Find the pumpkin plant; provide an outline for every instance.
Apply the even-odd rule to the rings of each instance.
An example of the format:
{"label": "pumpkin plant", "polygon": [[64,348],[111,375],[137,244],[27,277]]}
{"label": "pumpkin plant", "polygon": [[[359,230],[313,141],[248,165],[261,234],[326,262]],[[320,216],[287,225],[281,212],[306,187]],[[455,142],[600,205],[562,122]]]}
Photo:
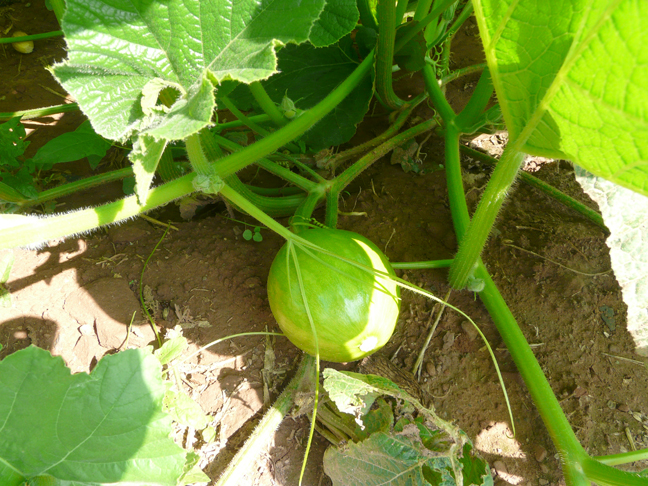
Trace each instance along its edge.
{"label": "pumpkin plant", "polygon": [[[525,153],[568,159],[596,175],[648,196],[647,156],[648,63],[642,49],[648,42],[648,4],[632,0],[549,0],[475,0],[463,4],[455,0],[420,0],[411,9],[406,0],[345,2],[341,0],[185,1],[68,0],[62,26],[70,52],[67,61],[52,67],[52,73],[75,98],[99,136],[133,145],[130,153],[136,184],[135,195],[97,207],[43,217],[15,214],[0,217],[0,247],[32,246],[127,219],[196,192],[217,194],[288,240],[273,267],[269,287],[271,305],[283,330],[306,352],[338,360],[358,358],[384,344],[397,311],[396,280],[383,257],[358,236],[342,238],[363,243],[364,259],[358,262],[354,251],[335,247],[339,193],[375,160],[415,137],[436,128],[444,134],[448,191],[459,251],[450,266],[450,282],[455,289],[471,288],[483,301],[517,366],[559,452],[567,485],[648,485],[648,479],[609,466],[648,457],[648,450],[592,459],[581,446],[516,321],[479,256],[509,189],[516,179]],[[341,285],[340,293],[374,293],[386,308],[387,329],[376,335],[372,330],[349,325],[351,346],[331,351],[311,280],[306,277],[311,269],[327,274],[322,280],[327,296],[338,292],[327,287]],[[459,136],[481,130],[502,115],[511,139],[491,178],[474,215],[469,215],[461,176]],[[488,63],[455,73],[447,71],[452,36],[474,10]],[[373,97],[395,113],[391,129],[368,143],[334,155],[321,150],[349,141]],[[457,114],[446,100],[442,86],[462,73],[484,70],[467,106]],[[242,183],[236,172],[253,164],[288,181],[293,189],[266,191]],[[394,68],[421,72],[427,90],[409,102],[398,97],[391,86]],[[400,131],[415,106],[428,98],[439,116]],[[247,126],[257,140],[246,147],[225,136],[233,124]],[[325,230],[302,230],[301,225],[320,204],[325,204]],[[303,161],[306,153],[319,168],[337,168],[363,152],[363,156],[329,180]],[[298,385],[277,404],[269,431],[288,410]],[[335,311],[327,314],[335,332],[347,332]],[[292,215],[292,232],[272,218]],[[346,263],[342,283],[336,277],[338,260]],[[372,272],[373,284],[350,268]],[[219,110],[226,110],[238,120],[225,123]],[[189,172],[176,162],[182,155],[189,161]],[[298,376],[308,375],[309,358]],[[398,284],[412,290],[421,290],[401,280]],[[360,312],[372,314],[373,301]],[[499,104],[489,107],[495,91]],[[151,187],[156,174],[163,183]],[[421,267],[415,261],[401,266]]]}

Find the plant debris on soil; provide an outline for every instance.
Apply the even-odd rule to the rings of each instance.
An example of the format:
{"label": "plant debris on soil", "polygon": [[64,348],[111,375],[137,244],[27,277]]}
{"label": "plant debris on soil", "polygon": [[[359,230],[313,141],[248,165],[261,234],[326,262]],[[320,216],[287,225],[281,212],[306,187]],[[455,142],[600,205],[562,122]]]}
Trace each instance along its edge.
{"label": "plant debris on soil", "polygon": [[[625,327],[625,306],[611,268],[604,230],[534,189],[519,183],[500,216],[482,257],[519,323],[583,446],[592,455],[610,454],[648,447],[648,361],[634,354],[633,342]],[[140,276],[145,262],[166,229],[142,218],[84,236],[53,242],[41,250],[14,250],[15,262],[7,287],[11,293],[11,308],[0,308],[0,358],[32,343],[62,357],[73,372],[89,371],[104,354],[154,343],[154,335],[139,301]],[[249,226],[230,220],[224,205],[216,201],[200,217],[184,223],[175,207],[149,215],[178,228],[167,233],[149,262],[141,280],[145,305],[162,331],[180,328],[190,343],[187,355],[214,340],[235,333],[278,329],[267,303],[265,284],[271,263],[283,240],[268,230],[262,230],[263,242],[247,241],[241,235],[256,222],[238,214]],[[467,432],[496,475],[496,485],[564,485],[557,453],[524,384],[485,309],[471,292],[451,292],[449,302],[471,316],[488,339],[502,370],[515,420],[515,437],[494,367],[477,331],[461,316],[446,310],[426,352],[419,383],[424,401]],[[216,435],[207,439],[195,430],[177,430],[177,439],[198,449],[205,472],[214,480],[290,376],[301,353],[284,338],[249,337],[225,341],[200,353],[180,369],[185,389],[211,418]],[[339,227],[359,232],[376,243],[393,262],[450,259],[457,249],[446,192],[442,140],[431,136],[420,148],[422,170],[418,174],[390,164],[387,157],[363,173],[346,192],[339,209],[360,215],[341,215]],[[38,42],[32,55],[23,55],[6,48],[2,62],[0,112],[33,108],[65,102],[40,86],[62,91],[43,66],[65,56],[61,38]],[[249,467],[246,485],[296,485],[308,432],[308,421],[304,417],[284,420],[267,452]],[[432,324],[429,316],[435,303],[405,291],[396,334],[378,354],[409,373]],[[34,33],[59,29],[52,13],[37,1],[29,7],[18,3],[1,9],[0,27],[13,26]],[[566,162],[532,164],[536,176],[591,206],[574,179],[572,167]],[[32,151],[60,133],[76,128],[84,118],[77,113],[30,123]],[[447,270],[398,270],[398,275],[442,297],[448,292]],[[465,158],[465,190],[473,210],[487,180],[488,167]],[[473,38],[477,28],[471,20],[458,36],[454,57],[465,66],[479,61],[482,55]],[[316,436],[304,485],[330,485],[321,467],[326,441]],[[385,118],[369,118],[360,128],[355,140],[361,143],[386,129]],[[449,88],[449,99],[459,106],[466,101],[475,78],[464,78]],[[87,193],[61,202],[61,209],[102,202],[116,192],[89,197]],[[396,89],[404,98],[420,91],[420,78],[402,79]],[[477,146],[496,153],[505,138],[501,133],[483,137]],[[430,108],[422,107],[415,116],[431,117]],[[636,464],[627,468],[642,469],[648,465]]]}

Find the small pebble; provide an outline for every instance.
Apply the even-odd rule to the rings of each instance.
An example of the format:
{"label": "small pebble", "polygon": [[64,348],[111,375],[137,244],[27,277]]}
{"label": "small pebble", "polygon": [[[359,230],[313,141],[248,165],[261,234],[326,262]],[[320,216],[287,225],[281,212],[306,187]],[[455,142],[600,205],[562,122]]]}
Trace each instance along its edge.
{"label": "small pebble", "polygon": [[539,445],[536,445],[534,449],[534,454],[536,461],[540,463],[544,461],[546,459],[547,455],[547,451],[543,446]]}
{"label": "small pebble", "polygon": [[629,406],[626,404],[621,404],[617,407],[617,411],[618,410],[625,413],[629,412]]}
{"label": "small pebble", "polygon": [[573,393],[574,396],[578,398],[579,398],[587,394],[587,390],[584,388],[580,386],[577,386]]}
{"label": "small pebble", "polygon": [[508,473],[507,467],[505,463],[504,462],[500,460],[496,460],[493,464],[493,469],[494,469],[499,473]]}
{"label": "small pebble", "polygon": [[549,481],[545,479],[541,478],[539,480],[539,484],[542,486],[548,485],[549,483]]}
{"label": "small pebble", "polygon": [[426,370],[429,376],[435,376],[436,374],[436,368],[433,362],[431,361],[427,361],[426,364]]}

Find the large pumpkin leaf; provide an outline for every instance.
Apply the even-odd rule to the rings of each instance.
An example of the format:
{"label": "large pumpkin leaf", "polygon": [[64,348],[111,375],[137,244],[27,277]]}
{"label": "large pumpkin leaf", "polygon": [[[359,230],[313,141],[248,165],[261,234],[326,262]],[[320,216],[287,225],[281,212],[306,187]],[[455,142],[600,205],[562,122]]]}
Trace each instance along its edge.
{"label": "large pumpkin leaf", "polygon": [[30,347],[10,355],[0,363],[0,483],[4,486],[18,486],[29,480],[40,484],[85,486],[118,483],[175,486],[183,471],[186,453],[169,438],[171,420],[161,409],[165,387],[161,379],[161,363],[147,350],[129,350],[102,358],[90,375],[82,373],[72,375],[60,357],[52,357],[49,352],[35,347]]}
{"label": "large pumpkin leaf", "polygon": [[526,142],[523,150],[531,154],[570,159],[594,174],[648,196],[648,50],[648,2],[637,0],[474,0],[474,6],[487,59],[503,114],[512,140],[522,137]]}
{"label": "large pumpkin leaf", "polygon": [[[213,85],[223,80],[230,79],[247,83],[267,78],[276,72],[276,45],[307,41],[313,22],[317,20],[324,6],[324,0],[171,0],[164,2],[153,0],[67,0],[67,9],[62,24],[68,46],[69,59],[52,70],[64,87],[73,94],[99,134],[110,139],[123,140],[137,131],[168,140],[184,139],[210,123],[214,106]],[[170,108],[155,104],[156,94],[168,87],[173,88],[179,97]]]}

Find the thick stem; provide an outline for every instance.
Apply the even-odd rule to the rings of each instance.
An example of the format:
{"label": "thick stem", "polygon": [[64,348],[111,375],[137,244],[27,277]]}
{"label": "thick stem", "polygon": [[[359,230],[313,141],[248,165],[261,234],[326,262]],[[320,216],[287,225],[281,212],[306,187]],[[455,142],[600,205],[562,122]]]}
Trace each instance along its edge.
{"label": "thick stem", "polygon": [[[542,191],[564,205],[582,214],[607,232],[607,228],[601,215],[593,209],[580,202],[552,186],[526,172],[521,171],[519,176],[522,181],[527,184]],[[461,152],[473,158],[494,166],[498,163],[498,160],[486,154],[470,148],[464,145],[460,145]]]}
{"label": "thick stem", "polygon": [[62,18],[66,8],[65,1],[63,0],[51,0],[50,4],[56,16],[59,23],[60,26],[61,24]]}
{"label": "thick stem", "polygon": [[349,184],[363,171],[380,158],[405,142],[413,138],[434,128],[437,124],[435,120],[430,119],[415,126],[393,137],[377,147],[358,160],[332,181],[331,191],[338,194]]}
{"label": "thick stem", "polygon": [[374,56],[372,51],[363,61],[345,80],[320,102],[280,129],[249,146],[216,162],[217,171],[220,176],[224,177],[233,173],[277,150],[288,142],[295,139],[304,133],[331,111],[358,85],[371,70]]}
{"label": "thick stem", "polygon": [[377,13],[379,25],[379,31],[378,40],[376,46],[376,71],[375,75],[376,93],[383,102],[390,108],[395,110],[401,107],[405,102],[394,93],[392,86],[392,70],[395,38],[396,32],[396,11],[395,0],[380,0],[377,6]]}
{"label": "thick stem", "polygon": [[325,196],[325,193],[319,188],[311,192],[310,192],[297,209],[294,215],[291,219],[291,229],[295,234],[299,234],[304,228],[304,224],[308,224],[312,218],[312,213]]}
{"label": "thick stem", "polygon": [[105,225],[120,222],[136,216],[189,194],[195,192],[192,182],[196,174],[192,173],[158,187],[150,191],[145,205],[140,205],[135,195],[107,204],[98,207],[45,217],[14,215],[0,215],[0,249],[8,249],[18,247],[40,247],[50,240],[90,231]]}
{"label": "thick stem", "polygon": [[261,108],[270,118],[274,124],[278,127],[284,126],[288,121],[280,111],[267,93],[262,84],[258,81],[248,84],[248,86],[250,91],[253,96]]}
{"label": "thick stem", "polygon": [[378,32],[378,26],[375,18],[371,9],[371,5],[369,0],[357,0],[357,6],[360,16],[360,20],[363,26],[374,30]]}
{"label": "thick stem", "polygon": [[455,120],[458,130],[465,133],[467,128],[473,126],[488,104],[493,93],[494,89],[489,69],[485,69],[482,73],[478,83],[467,104],[463,110],[458,114]]}
{"label": "thick stem", "polygon": [[46,190],[39,193],[36,199],[26,201],[20,207],[27,207],[53,200],[76,192],[84,190],[128,177],[133,176],[133,171],[132,167],[125,168],[93,176]]}
{"label": "thick stem", "polygon": [[484,282],[484,289],[479,296],[492,318],[524,381],[536,405],[553,441],[561,456],[564,475],[572,480],[567,484],[589,486],[589,482],[579,470],[587,455],[578,441],[548,382],[541,368],[510,310],[480,259],[474,275]]}
{"label": "thick stem", "polygon": [[264,416],[251,435],[229,464],[214,486],[237,486],[241,484],[242,475],[248,468],[261,454],[265,450],[272,439],[274,433],[294,404],[297,393],[302,390],[307,390],[313,387],[314,382],[315,358],[305,353],[296,374],[273,405]]}
{"label": "thick stem", "polygon": [[442,0],[437,6],[436,4],[430,13],[426,16],[413,28],[407,29],[403,35],[396,43],[394,50],[397,53],[419,32],[429,25],[433,21],[437,19],[446,9],[454,4],[456,0]]}
{"label": "thick stem", "polygon": [[588,457],[582,465],[583,470],[588,479],[599,485],[612,486],[648,486],[648,477],[640,477],[636,474],[619,470]]}
{"label": "thick stem", "polygon": [[516,149],[516,145],[509,145],[505,149],[499,162],[493,172],[471,221],[466,233],[460,241],[459,250],[455,257],[453,265],[450,270],[449,280],[452,287],[459,290],[464,288],[476,265],[494,222],[503,204],[524,160],[524,154]]}
{"label": "thick stem", "polygon": [[[262,158],[256,161],[257,164],[269,172],[282,178],[307,192],[316,186],[316,183],[298,174],[267,159]],[[220,145],[231,151],[236,152],[243,150],[244,147],[228,139],[217,134],[212,134],[215,141]]]}

